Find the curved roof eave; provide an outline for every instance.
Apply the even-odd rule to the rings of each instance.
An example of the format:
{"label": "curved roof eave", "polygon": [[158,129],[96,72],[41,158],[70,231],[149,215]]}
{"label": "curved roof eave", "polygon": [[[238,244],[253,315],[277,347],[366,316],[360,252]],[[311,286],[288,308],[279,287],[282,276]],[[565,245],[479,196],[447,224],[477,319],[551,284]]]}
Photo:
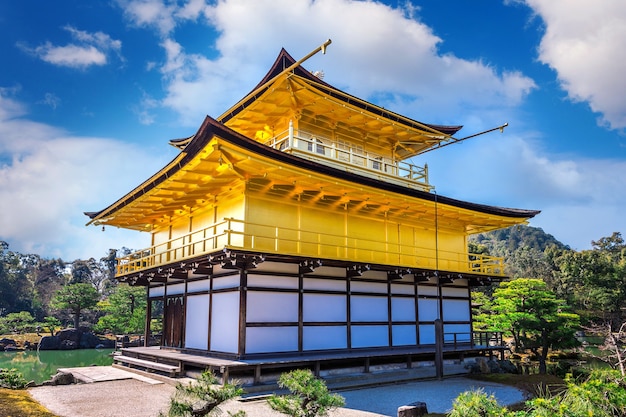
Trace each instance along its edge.
{"label": "curved roof eave", "polygon": [[[324,93],[332,97],[350,104],[371,113],[378,114],[379,116],[407,126],[411,128],[427,128],[447,136],[452,136],[462,128],[462,125],[450,126],[423,123],[398,114],[358,98],[337,88],[315,76],[301,66],[298,66],[293,69],[294,74],[307,80]],[[225,123],[244,109],[260,95],[268,89],[272,81],[287,68],[297,62],[283,47],[274,63],[268,72],[251,92],[234,105],[228,111],[218,118],[220,122]],[[258,93],[250,95],[259,89]]]}
{"label": "curved roof eave", "polygon": [[244,136],[238,133],[212,118],[207,116],[200,128],[187,145],[182,153],[148,180],[108,207],[98,212],[84,212],[91,219],[89,224],[106,217],[148,192],[186,166],[210,141],[214,136],[255,153],[292,166],[309,170],[355,183],[399,194],[483,213],[497,215],[505,217],[527,219],[536,216],[541,211],[492,206],[462,201],[428,192],[409,188],[338,169],[276,150]]}

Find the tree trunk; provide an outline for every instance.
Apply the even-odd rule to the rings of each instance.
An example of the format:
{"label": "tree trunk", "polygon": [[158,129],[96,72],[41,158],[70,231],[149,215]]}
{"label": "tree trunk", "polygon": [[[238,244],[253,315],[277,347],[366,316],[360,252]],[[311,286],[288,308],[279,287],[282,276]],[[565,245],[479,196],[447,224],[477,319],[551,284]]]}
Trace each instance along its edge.
{"label": "tree trunk", "polygon": [[80,309],[75,309],[74,312],[74,328],[78,330],[79,329],[80,317]]}

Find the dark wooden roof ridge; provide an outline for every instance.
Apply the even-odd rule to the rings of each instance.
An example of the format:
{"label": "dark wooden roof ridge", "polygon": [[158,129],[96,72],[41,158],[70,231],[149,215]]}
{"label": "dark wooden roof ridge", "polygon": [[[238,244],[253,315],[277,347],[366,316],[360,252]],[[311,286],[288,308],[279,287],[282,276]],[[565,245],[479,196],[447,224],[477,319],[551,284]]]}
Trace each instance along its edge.
{"label": "dark wooden roof ridge", "polygon": [[478,211],[483,213],[515,218],[531,218],[540,213],[540,210],[531,210],[499,207],[467,202],[424,191],[409,188],[338,169],[292,155],[267,146],[238,133],[224,125],[210,116],[206,116],[205,120],[196,134],[182,152],[184,156],[178,155],[165,167],[170,167],[158,176],[154,176],[108,207],[98,212],[84,212],[88,217],[93,220],[99,217],[109,215],[113,212],[129,204],[140,196],[145,194],[186,166],[209,142],[215,136],[234,145],[285,164],[363,185],[399,194],[470,210]]}
{"label": "dark wooden roof ridge", "polygon": [[[377,114],[382,117],[413,128],[425,126],[438,132],[451,136],[460,130],[464,126],[449,126],[425,123],[414,120],[383,108],[367,102],[341,90],[324,81],[305,69],[300,65],[293,69],[294,74],[313,82],[315,87],[321,90],[328,95],[362,109],[371,113]],[[278,75],[285,69],[297,62],[283,47],[278,56],[268,72],[256,86],[244,98],[249,96],[251,93],[267,84],[267,86],[256,94],[238,105],[232,112],[224,116],[220,121],[225,123],[244,109],[255,100],[257,96],[263,94],[270,86],[269,82]]]}

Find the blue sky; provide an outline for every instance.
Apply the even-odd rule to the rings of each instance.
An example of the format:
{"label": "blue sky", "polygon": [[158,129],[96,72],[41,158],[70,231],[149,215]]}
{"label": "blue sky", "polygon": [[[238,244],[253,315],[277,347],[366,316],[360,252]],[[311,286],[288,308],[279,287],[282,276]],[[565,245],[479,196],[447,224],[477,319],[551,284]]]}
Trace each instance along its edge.
{"label": "blue sky", "polygon": [[318,54],[304,64],[308,70],[323,70],[326,81],[353,94],[423,122],[465,125],[458,138],[509,122],[504,134],[493,133],[422,155],[413,162],[429,165],[430,179],[439,194],[478,203],[543,210],[530,224],[539,227],[575,249],[588,249],[592,240],[626,230],[626,76],[626,3],[621,0],[508,0],[504,1],[428,0],[374,2],[338,0],[240,0],[206,1],[124,0],[58,1],[21,0],[0,3],[0,225],[0,239],[8,242],[12,250],[68,260],[104,256],[110,248],[128,247],[138,249],[149,245],[149,235],[110,228],[85,227],[84,211],[99,211],[132,189],[174,157],[175,149],[167,145],[169,139],[193,135],[206,114],[217,117],[254,87],[269,68],[282,46],[298,59],[329,38],[333,40],[325,55]]}

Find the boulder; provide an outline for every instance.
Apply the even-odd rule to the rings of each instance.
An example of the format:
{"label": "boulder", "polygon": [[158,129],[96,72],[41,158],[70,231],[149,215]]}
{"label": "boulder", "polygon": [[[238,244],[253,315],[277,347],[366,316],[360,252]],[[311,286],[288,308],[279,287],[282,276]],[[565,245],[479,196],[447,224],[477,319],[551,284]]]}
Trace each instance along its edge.
{"label": "boulder", "polygon": [[75,341],[66,339],[67,340],[61,340],[59,344],[59,350],[72,350],[77,349],[79,348],[79,344]]}
{"label": "boulder", "polygon": [[42,382],[42,385],[50,386],[51,385],[69,385],[75,383],[75,379],[72,373],[65,373],[59,372],[52,376],[50,380]]}
{"label": "boulder", "polygon": [[92,349],[96,347],[97,345],[101,343],[100,339],[95,335],[94,334],[89,332],[86,332],[81,334],[79,346],[82,349]]}
{"label": "boulder", "polygon": [[42,337],[39,343],[39,350],[55,350],[59,349],[59,344],[60,344],[59,340],[57,336],[46,336]]}
{"label": "boulder", "polygon": [[397,417],[420,417],[424,416],[428,414],[427,405],[423,402],[415,402],[408,405],[402,406],[398,408],[397,413]]}
{"label": "boulder", "polygon": [[81,336],[82,332],[79,330],[71,328],[67,329],[64,329],[57,332],[56,337],[58,337],[59,341],[59,342],[63,342],[64,340],[68,340],[73,342],[78,346],[80,343]]}

